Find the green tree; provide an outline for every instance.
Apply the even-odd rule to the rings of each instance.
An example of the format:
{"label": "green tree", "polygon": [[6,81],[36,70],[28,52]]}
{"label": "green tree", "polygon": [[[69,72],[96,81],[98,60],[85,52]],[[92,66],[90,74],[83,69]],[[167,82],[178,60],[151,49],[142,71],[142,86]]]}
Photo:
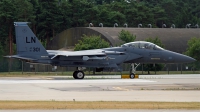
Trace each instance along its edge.
{"label": "green tree", "polygon": [[40,3],[39,5],[38,0],[30,0],[28,1],[32,4],[32,8],[34,5],[34,8],[32,10],[32,14],[35,16],[31,16],[35,18],[32,20],[31,18],[30,22],[31,20],[31,24],[30,24],[32,27],[32,29],[35,35],[36,34],[37,36],[37,31],[36,33],[37,29],[36,30],[37,26],[39,23],[37,20],[38,20],[38,15],[40,12]]}
{"label": "green tree", "polygon": [[7,41],[5,48],[6,47],[10,49],[8,50],[10,55],[13,54],[13,50],[12,46],[13,42],[13,23],[16,19],[17,14],[16,7],[16,6],[12,0],[1,0],[0,3],[0,18],[1,26],[5,28],[6,29],[2,29],[6,32],[3,32],[7,34],[4,36],[6,36],[5,40],[2,41]]}
{"label": "green tree", "polygon": [[[148,74],[150,74],[150,71],[158,71],[163,70],[161,69],[165,66],[162,64],[143,64],[145,72],[146,71],[148,71]],[[146,41],[147,41],[155,44],[163,48],[164,46],[161,41],[158,37],[152,38],[150,37],[145,40]]]}
{"label": "green tree", "polygon": [[15,7],[16,5],[16,9],[17,15],[16,13],[17,17],[17,21],[22,21],[33,22],[35,18],[35,16],[33,12],[33,4],[32,4],[27,0],[16,0],[15,2],[14,0]]}
{"label": "green tree", "polygon": [[165,14],[165,10],[161,7],[159,6],[154,7],[152,8],[150,13],[153,14],[153,20],[151,21],[153,25],[151,26],[156,27],[162,28],[162,24],[163,24],[166,22],[164,21],[168,19]]}
{"label": "green tree", "polygon": [[60,26],[62,22],[62,15],[60,14],[61,12],[60,13],[60,8],[57,0],[50,0],[52,1],[46,0],[38,0],[38,2],[40,5],[40,11],[39,9],[37,17],[37,21],[39,24],[37,26],[37,32],[38,36],[42,41],[46,41],[48,45],[50,41],[58,32],[55,31],[55,29],[59,29]]}
{"label": "green tree", "polygon": [[180,12],[176,11],[177,6],[174,0],[166,0],[161,3],[161,7],[164,9],[165,15],[164,14],[165,19],[163,20],[163,24],[164,23],[169,27],[172,25],[170,24],[175,24],[175,19],[177,15],[177,14]]}
{"label": "green tree", "polygon": [[0,42],[0,59],[2,59],[2,57],[4,54],[4,50],[2,45],[1,44]]}
{"label": "green tree", "polygon": [[176,21],[177,26],[180,27],[185,27],[188,23],[192,24],[192,26],[198,23],[199,25],[200,21],[200,7],[197,7],[200,5],[200,1],[198,0],[192,0],[194,1],[186,0],[177,0],[176,3],[176,8],[177,6],[176,10],[177,8],[176,12],[178,12],[177,15],[177,17],[173,19],[177,20]]}
{"label": "green tree", "polygon": [[79,40],[77,44],[76,44],[74,49],[75,51],[82,50],[96,49],[109,47],[110,45],[110,44],[99,36],[92,35],[92,36],[83,35],[82,40]]}
{"label": "green tree", "polygon": [[[98,22],[97,26],[99,23],[103,23],[105,27],[106,26],[109,27],[113,27],[114,23],[118,23],[119,26],[123,26],[124,22],[125,22],[125,18],[126,18],[124,14],[120,11],[114,9],[112,4],[104,4],[102,5],[98,5],[96,9],[94,8],[96,10],[96,14],[92,15],[95,16],[93,15],[97,16],[95,17],[97,20],[97,24]],[[115,4],[118,5],[120,4]]]}
{"label": "green tree", "polygon": [[58,16],[61,16],[60,20],[62,23],[58,28],[57,32],[60,32],[66,29],[71,28],[71,26],[73,19],[72,20],[71,16],[73,12],[71,8],[72,8],[71,3],[70,5],[69,1],[63,0],[62,1],[59,7],[60,9],[59,8],[60,12],[60,15]]}
{"label": "green tree", "polygon": [[185,53],[187,55],[191,57],[192,57],[198,61],[192,63],[191,66],[193,66],[194,69],[198,69],[199,71],[200,67],[200,55],[199,57],[200,51],[200,38],[192,37],[194,38],[191,38],[188,42],[188,47]]}
{"label": "green tree", "polygon": [[56,34],[68,28],[75,27],[83,27],[87,26],[91,22],[94,26],[98,26],[100,22],[105,26],[109,27],[113,27],[114,23],[118,23],[119,26],[123,26],[125,22],[130,27],[137,27],[138,23],[142,23],[143,27],[147,27],[147,24],[152,24],[153,27],[162,27],[162,24],[166,24],[169,28],[173,23],[178,27],[184,28],[183,27],[190,23],[192,27],[196,24],[200,24],[200,0],[150,0],[86,0],[25,0],[0,0],[0,42],[4,48],[5,52],[12,54],[13,52],[12,48],[8,48],[13,46],[11,45],[15,38],[11,38],[14,36],[14,32],[13,21],[27,21],[32,22],[31,27],[39,39],[48,43]]}
{"label": "green tree", "polygon": [[5,51],[0,41],[0,72],[3,72],[8,71],[8,61],[2,57],[6,54],[5,53],[4,51]]}
{"label": "green tree", "polygon": [[136,37],[137,36],[135,36],[128,31],[123,30],[119,33],[118,38],[126,43],[135,41]]}
{"label": "green tree", "polygon": [[95,13],[96,11],[94,7],[94,4],[91,2],[86,1],[88,0],[74,0],[70,2],[68,3],[70,3],[72,12],[70,16],[72,20],[72,27],[79,27],[88,26],[89,23],[93,21],[93,19],[96,19],[96,15],[99,15]]}

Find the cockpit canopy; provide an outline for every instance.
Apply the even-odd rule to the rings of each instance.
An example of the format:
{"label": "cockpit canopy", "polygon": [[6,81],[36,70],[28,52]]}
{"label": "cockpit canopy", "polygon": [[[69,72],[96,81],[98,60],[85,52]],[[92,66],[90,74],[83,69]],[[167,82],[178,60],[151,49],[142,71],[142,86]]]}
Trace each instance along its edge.
{"label": "cockpit canopy", "polygon": [[159,46],[149,42],[143,41],[136,41],[134,42],[127,43],[122,45],[121,47],[132,47],[136,48],[145,49],[158,50],[162,50],[164,49]]}

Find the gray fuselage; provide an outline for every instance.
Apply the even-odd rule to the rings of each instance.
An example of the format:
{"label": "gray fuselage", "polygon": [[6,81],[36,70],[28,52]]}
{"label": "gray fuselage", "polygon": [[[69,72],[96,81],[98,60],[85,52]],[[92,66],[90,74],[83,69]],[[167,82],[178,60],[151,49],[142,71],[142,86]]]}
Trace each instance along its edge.
{"label": "gray fuselage", "polygon": [[[187,63],[192,62],[195,60],[193,58],[177,53],[163,49],[148,49],[140,48],[128,47],[124,46],[122,47],[115,47],[99,49],[90,50],[76,51],[65,51],[51,50],[47,50],[47,51],[49,55],[47,56],[40,57],[37,61],[33,61],[33,63],[37,63],[50,64],[55,66],[59,66],[84,67],[111,67],[117,67],[122,63],[171,63]],[[73,52],[77,52],[81,54],[80,56],[57,56],[56,58],[52,59],[51,58],[57,54],[60,53],[66,54],[73,53]],[[88,52],[96,54],[97,53],[104,53],[107,55],[94,55],[88,56],[87,60],[84,60],[84,53],[88,53]]]}

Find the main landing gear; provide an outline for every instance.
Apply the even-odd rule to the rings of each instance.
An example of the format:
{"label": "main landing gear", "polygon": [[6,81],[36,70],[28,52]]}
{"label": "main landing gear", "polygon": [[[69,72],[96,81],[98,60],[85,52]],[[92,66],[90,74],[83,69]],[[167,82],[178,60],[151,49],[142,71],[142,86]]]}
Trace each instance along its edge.
{"label": "main landing gear", "polygon": [[77,67],[77,69],[78,70],[74,71],[73,76],[74,79],[84,79],[85,74],[84,74],[83,70],[87,68],[83,67]]}
{"label": "main landing gear", "polygon": [[85,75],[83,71],[82,71],[76,70],[78,71],[74,71],[73,75],[74,79],[83,79]]}

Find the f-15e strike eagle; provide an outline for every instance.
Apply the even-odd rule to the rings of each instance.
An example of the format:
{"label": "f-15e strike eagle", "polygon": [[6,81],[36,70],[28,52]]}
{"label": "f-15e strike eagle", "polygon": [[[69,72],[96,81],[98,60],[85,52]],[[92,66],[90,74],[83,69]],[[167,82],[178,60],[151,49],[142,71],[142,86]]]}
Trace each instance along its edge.
{"label": "f-15e strike eagle", "polygon": [[[119,69],[120,64],[125,63],[189,63],[195,61],[195,59],[185,55],[166,50],[152,43],[143,41],[138,41],[127,43],[120,46],[122,47],[115,47],[98,49],[78,51],[70,51],[50,50],[46,50],[32,31],[29,27],[27,22],[14,22],[16,35],[17,53],[17,55],[5,56],[6,57],[19,59],[30,63],[49,64],[55,66],[65,66],[81,68],[82,67],[91,67],[96,68],[97,71],[101,71],[105,68],[115,68]],[[74,71],[73,76],[76,79],[83,79],[85,75],[83,71],[81,70],[78,70]],[[130,78],[134,78],[135,77],[135,73],[130,73]]]}

